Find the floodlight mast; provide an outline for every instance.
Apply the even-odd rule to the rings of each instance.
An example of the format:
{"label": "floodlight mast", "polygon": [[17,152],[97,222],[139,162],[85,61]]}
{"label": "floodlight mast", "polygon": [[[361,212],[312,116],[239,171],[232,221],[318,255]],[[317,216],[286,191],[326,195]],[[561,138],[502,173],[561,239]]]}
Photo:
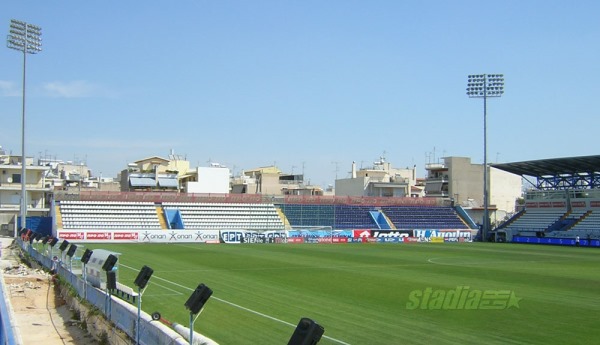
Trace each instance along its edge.
{"label": "floodlight mast", "polygon": [[41,52],[42,41],[41,38],[41,28],[35,25],[13,19],[11,19],[9,34],[7,37],[7,47],[19,51],[23,53],[22,99],[22,140],[21,144],[22,148],[21,167],[21,196],[20,205],[21,227],[26,227],[27,206],[26,183],[26,165],[25,142],[25,128],[26,80],[26,58],[27,54],[36,54]]}
{"label": "floodlight mast", "polygon": [[488,179],[487,148],[487,97],[501,97],[504,92],[504,78],[503,74],[479,74],[477,75],[469,75],[468,78],[467,95],[471,98],[483,98],[484,102],[483,135],[484,162],[483,185],[483,193],[484,209],[482,229],[481,233],[482,237],[482,241],[486,241],[489,228]]}

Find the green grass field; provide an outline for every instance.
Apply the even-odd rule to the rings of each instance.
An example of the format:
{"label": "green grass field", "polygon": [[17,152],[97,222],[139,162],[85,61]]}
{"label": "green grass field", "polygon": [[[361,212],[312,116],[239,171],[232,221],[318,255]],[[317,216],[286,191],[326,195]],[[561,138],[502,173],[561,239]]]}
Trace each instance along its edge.
{"label": "green grass field", "polygon": [[[222,344],[286,344],[301,317],[310,317],[326,329],[320,344],[594,344],[599,334],[597,318],[600,313],[600,250],[587,248],[481,243],[424,244],[277,244],[208,245],[204,244],[127,244],[86,246],[111,250],[121,253],[119,264],[119,282],[131,286],[143,264],[153,268],[154,273],[143,296],[143,310],[149,313],[159,311],[164,318],[185,325],[189,325],[189,314],[183,304],[200,282],[209,286],[214,292],[195,324],[195,330]],[[449,291],[470,292],[462,302],[452,305]],[[423,296],[433,291],[429,300]]]}

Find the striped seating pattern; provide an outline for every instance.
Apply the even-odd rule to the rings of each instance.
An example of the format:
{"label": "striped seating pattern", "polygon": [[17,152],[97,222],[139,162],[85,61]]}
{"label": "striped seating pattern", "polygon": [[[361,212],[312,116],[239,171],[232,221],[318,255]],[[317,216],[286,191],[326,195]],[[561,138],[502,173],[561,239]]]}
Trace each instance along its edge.
{"label": "striped seating pattern", "polygon": [[284,230],[284,223],[273,204],[250,203],[163,203],[163,209],[176,209],[180,211],[185,229],[235,229],[258,230]]}
{"label": "striped seating pattern", "polygon": [[106,201],[76,201],[62,200],[59,204],[62,221],[63,229],[67,230],[72,229],[94,229],[103,230],[126,229],[161,229],[154,202],[128,202]]}

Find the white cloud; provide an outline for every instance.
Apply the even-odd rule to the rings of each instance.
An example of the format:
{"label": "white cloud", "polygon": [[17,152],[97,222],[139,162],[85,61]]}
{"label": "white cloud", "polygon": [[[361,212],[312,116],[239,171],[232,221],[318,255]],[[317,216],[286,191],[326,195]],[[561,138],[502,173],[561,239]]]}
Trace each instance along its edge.
{"label": "white cloud", "polygon": [[0,95],[4,97],[12,97],[19,96],[23,93],[17,87],[15,83],[8,81],[6,81],[0,80]]}
{"label": "white cloud", "polygon": [[46,83],[43,85],[43,89],[52,97],[65,98],[77,98],[100,97],[108,97],[110,96],[109,92],[100,86],[86,81],[77,80],[79,81],[62,82],[58,81]]}

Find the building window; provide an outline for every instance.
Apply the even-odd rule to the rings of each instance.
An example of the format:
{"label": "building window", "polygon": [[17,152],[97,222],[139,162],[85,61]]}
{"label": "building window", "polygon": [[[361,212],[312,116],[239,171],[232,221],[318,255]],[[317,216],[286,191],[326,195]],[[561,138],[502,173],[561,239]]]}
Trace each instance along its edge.
{"label": "building window", "polygon": [[21,183],[21,174],[12,174],[12,182],[15,183]]}

